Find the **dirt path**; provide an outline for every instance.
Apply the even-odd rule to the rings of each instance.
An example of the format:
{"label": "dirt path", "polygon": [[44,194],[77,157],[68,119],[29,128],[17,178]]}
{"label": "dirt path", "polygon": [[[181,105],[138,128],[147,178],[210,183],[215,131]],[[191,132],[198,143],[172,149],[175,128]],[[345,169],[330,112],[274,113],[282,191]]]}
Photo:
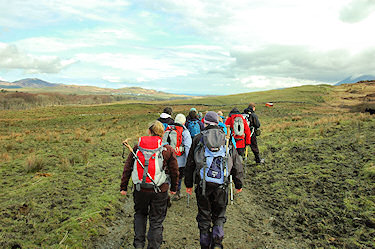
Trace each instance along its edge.
{"label": "dirt path", "polygon": [[[233,205],[228,205],[227,212],[227,221],[224,228],[225,236],[223,244],[225,248],[305,248],[309,246],[297,242],[293,239],[282,235],[280,231],[276,232],[273,225],[279,222],[277,217],[272,217],[268,211],[255,203],[260,197],[253,194],[246,186],[250,186],[250,176],[245,176],[245,187],[242,193],[235,196],[235,201]],[[183,197],[178,201],[173,201],[172,206],[168,211],[166,219],[164,223],[164,239],[162,248],[200,248],[199,243],[199,233],[196,220],[197,209],[195,195],[190,198],[190,208],[187,207],[187,198],[185,193]],[[95,248],[132,248],[133,234],[133,201],[131,195],[125,199],[123,212],[113,226],[108,228],[108,234],[98,240],[95,244]]]}

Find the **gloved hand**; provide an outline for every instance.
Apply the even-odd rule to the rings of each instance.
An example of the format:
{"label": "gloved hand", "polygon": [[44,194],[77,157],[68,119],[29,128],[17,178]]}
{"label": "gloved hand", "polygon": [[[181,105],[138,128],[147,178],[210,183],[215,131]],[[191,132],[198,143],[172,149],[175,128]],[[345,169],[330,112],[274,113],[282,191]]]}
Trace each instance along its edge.
{"label": "gloved hand", "polygon": [[193,188],[186,188],[186,193],[189,193],[187,194],[192,195],[192,192]]}
{"label": "gloved hand", "polygon": [[119,192],[122,194],[120,195],[126,195],[127,193],[128,192],[123,190]]}
{"label": "gloved hand", "polygon": [[236,189],[236,193],[238,194],[238,193],[242,192],[242,188],[240,189]]}

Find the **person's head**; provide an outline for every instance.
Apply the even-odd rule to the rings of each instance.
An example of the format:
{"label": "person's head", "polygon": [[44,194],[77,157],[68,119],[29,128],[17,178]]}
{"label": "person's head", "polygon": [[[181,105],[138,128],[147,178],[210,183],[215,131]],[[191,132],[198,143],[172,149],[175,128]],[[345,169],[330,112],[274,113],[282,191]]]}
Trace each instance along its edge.
{"label": "person's head", "polygon": [[223,112],[222,111],[218,111],[217,113],[219,116],[223,116]]}
{"label": "person's head", "polygon": [[233,108],[231,111],[231,113],[239,113],[239,110],[237,108]]}
{"label": "person's head", "polygon": [[198,113],[197,109],[193,107],[193,108],[190,109],[190,111],[196,111],[194,112]]}
{"label": "person's head", "polygon": [[150,135],[152,136],[156,136],[163,137],[164,133],[164,128],[163,124],[159,121],[156,120],[151,123],[150,124],[148,130]]}
{"label": "person's head", "polygon": [[172,108],[170,107],[165,107],[163,111],[163,113],[165,113],[171,115],[172,115]]}
{"label": "person's head", "polygon": [[204,117],[204,121],[205,125],[218,125],[219,121],[219,117],[217,113],[213,111],[208,111]]}
{"label": "person's head", "polygon": [[188,116],[192,119],[198,119],[199,117],[198,118],[198,113],[196,111],[192,110],[191,111],[190,109],[189,114]]}
{"label": "person's head", "polygon": [[175,123],[177,123],[183,125],[185,124],[186,120],[186,118],[184,114],[179,113],[179,114],[176,115],[175,119]]}
{"label": "person's head", "polygon": [[249,104],[248,108],[254,111],[255,111],[255,102],[254,104],[253,102]]}

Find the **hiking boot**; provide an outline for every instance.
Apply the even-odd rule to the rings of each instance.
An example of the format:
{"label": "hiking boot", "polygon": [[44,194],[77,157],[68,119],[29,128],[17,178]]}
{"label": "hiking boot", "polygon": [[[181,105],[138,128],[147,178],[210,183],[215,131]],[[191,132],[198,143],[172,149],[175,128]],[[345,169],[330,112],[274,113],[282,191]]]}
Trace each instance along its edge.
{"label": "hiking boot", "polygon": [[167,204],[167,208],[170,208],[172,206],[171,199],[168,195]]}
{"label": "hiking boot", "polygon": [[176,194],[172,197],[172,201],[177,201],[181,199],[181,194],[179,189]]}

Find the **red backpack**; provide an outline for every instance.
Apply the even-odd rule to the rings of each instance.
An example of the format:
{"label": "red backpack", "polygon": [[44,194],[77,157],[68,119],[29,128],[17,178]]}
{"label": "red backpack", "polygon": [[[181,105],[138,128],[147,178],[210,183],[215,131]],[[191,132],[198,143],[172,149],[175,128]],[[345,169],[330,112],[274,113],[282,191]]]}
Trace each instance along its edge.
{"label": "red backpack", "polygon": [[244,139],[245,137],[245,123],[243,118],[241,114],[236,114],[231,116],[232,120],[231,121],[231,126],[232,134],[235,139]]}
{"label": "red backpack", "polygon": [[167,177],[165,172],[163,168],[163,159],[162,152],[164,148],[162,143],[162,139],[157,136],[143,136],[145,137],[140,137],[136,154],[139,160],[143,165],[143,166],[135,159],[132,175],[132,180],[136,187],[149,188],[156,188],[161,185],[167,181]]}
{"label": "red backpack", "polygon": [[174,148],[176,155],[179,156],[183,155],[184,151],[184,147],[182,145],[182,133],[184,129],[183,126],[175,125],[169,125],[166,130],[163,137],[163,142],[168,144],[173,148]]}

